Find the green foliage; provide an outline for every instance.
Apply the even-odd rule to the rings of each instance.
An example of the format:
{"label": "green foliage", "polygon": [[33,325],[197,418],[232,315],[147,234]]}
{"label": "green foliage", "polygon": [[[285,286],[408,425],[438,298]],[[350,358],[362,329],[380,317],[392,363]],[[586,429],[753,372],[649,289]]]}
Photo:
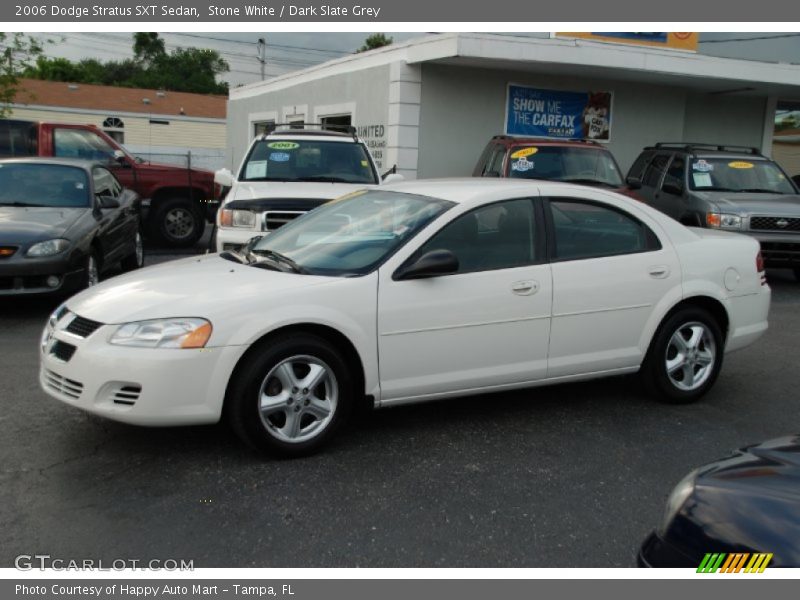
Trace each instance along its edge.
{"label": "green foliage", "polygon": [[0,82],[0,117],[6,117],[11,112],[10,105],[14,100],[19,87],[20,74],[32,65],[35,60],[41,56],[43,50],[41,45],[34,37],[26,36],[22,33],[10,33],[0,32]]}
{"label": "green foliage", "polygon": [[101,62],[95,59],[85,59],[79,62],[73,62],[66,59],[39,56],[35,65],[29,65],[23,76],[37,79],[112,86],[158,89],[206,94],[227,94],[228,83],[217,81],[217,76],[230,70],[228,63],[214,50],[195,48],[177,48],[167,54],[163,40],[155,33],[134,33],[134,58],[117,61]]}
{"label": "green foliage", "polygon": [[382,33],[374,33],[366,38],[364,44],[356,51],[357,53],[364,52],[377,48],[389,45],[393,42],[393,37],[388,37]]}

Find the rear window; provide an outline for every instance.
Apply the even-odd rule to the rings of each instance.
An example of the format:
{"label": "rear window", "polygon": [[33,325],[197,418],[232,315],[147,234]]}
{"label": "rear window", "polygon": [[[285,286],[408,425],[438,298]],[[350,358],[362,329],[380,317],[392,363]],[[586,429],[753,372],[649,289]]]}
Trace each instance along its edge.
{"label": "rear window", "polygon": [[36,125],[30,122],[7,120],[0,120],[0,156],[6,157],[29,156],[33,156],[37,155],[37,146]]}
{"label": "rear window", "polygon": [[621,175],[614,159],[610,152],[596,147],[560,146],[539,146],[531,144],[511,147],[509,151],[509,159],[508,176],[514,178],[539,179],[573,182],[585,184],[598,184],[613,187],[622,187]]}
{"label": "rear window", "polygon": [[295,181],[370,184],[378,184],[377,176],[364,146],[360,143],[268,138],[255,142],[243,166],[239,177],[239,181]]}

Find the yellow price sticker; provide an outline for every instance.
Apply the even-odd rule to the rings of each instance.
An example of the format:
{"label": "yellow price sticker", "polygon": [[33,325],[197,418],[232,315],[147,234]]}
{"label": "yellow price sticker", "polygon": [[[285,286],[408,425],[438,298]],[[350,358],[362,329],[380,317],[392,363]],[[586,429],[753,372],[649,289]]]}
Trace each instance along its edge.
{"label": "yellow price sticker", "polygon": [[516,151],[511,154],[511,159],[517,159],[529,156],[538,153],[538,148],[534,147],[529,147],[527,148],[523,148]]}
{"label": "yellow price sticker", "polygon": [[750,169],[754,167],[754,163],[743,161],[735,161],[728,163],[728,167],[736,169]]}

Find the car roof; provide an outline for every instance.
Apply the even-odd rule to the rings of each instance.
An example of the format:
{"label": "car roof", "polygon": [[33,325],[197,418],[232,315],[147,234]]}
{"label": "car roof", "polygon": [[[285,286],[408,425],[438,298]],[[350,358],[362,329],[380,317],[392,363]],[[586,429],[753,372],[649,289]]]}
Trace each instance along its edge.
{"label": "car roof", "polygon": [[388,191],[412,194],[442,199],[461,204],[477,204],[494,199],[498,195],[538,196],[542,193],[555,188],[580,188],[577,184],[548,181],[504,178],[491,178],[473,177],[471,178],[454,178],[415,180],[406,181],[380,186],[376,191]]}
{"label": "car roof", "polygon": [[46,164],[77,167],[82,168],[88,171],[98,165],[107,169],[108,165],[95,161],[83,159],[79,159],[55,157],[16,157],[14,158],[0,159],[0,164]]}
{"label": "car roof", "polygon": [[590,140],[572,139],[561,139],[530,137],[501,135],[497,135],[492,138],[493,142],[499,143],[508,147],[513,146],[532,144],[542,146],[564,146],[590,148],[601,150],[606,150],[606,148],[598,143]]}

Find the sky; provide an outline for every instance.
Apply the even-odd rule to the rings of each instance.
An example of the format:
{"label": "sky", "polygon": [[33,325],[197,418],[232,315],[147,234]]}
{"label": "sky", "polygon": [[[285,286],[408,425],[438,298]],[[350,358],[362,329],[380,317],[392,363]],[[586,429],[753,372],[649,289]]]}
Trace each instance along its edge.
{"label": "sky", "polygon": [[[262,37],[267,41],[267,62],[265,70],[267,78],[303,68],[351,53],[361,46],[369,34],[361,32],[351,33],[240,33],[236,32],[204,33],[162,33],[168,50],[178,47],[202,47],[218,50],[230,66],[230,71],[222,77],[231,87],[260,80],[257,40]],[[800,33],[767,32],[763,33],[702,33],[700,39],[700,52],[717,56],[776,62],[800,63]],[[38,38],[55,40],[55,43],[46,45],[45,54],[52,57],[62,57],[71,59],[94,58],[102,60],[122,60],[132,56],[132,33],[103,32],[81,33],[69,32],[34,34]],[[397,42],[428,34],[422,33],[388,33]],[[541,36],[547,34],[507,34]]]}

